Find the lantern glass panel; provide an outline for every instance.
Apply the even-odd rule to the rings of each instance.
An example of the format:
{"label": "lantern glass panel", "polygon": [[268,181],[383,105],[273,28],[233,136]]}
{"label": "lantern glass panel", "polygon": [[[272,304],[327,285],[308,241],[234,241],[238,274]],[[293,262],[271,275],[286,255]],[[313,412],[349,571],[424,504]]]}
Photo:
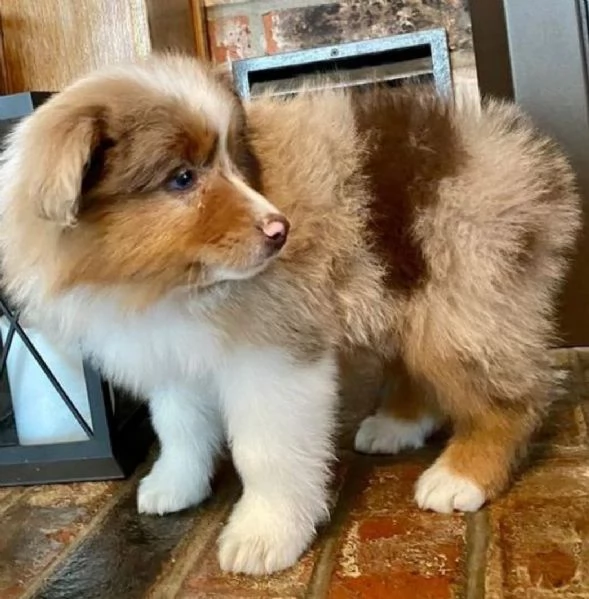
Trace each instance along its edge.
{"label": "lantern glass panel", "polygon": [[[5,419],[0,421],[0,425],[5,431],[4,436],[10,435],[7,431],[15,429],[19,446],[67,443],[89,440],[88,432],[79,421],[80,416],[92,433],[92,419],[82,357],[73,349],[59,347],[34,328],[22,328],[29,344],[13,326],[13,320],[5,314],[0,317],[0,337],[6,360],[2,374],[2,413]],[[78,419],[62,395],[66,395],[77,411]],[[31,344],[35,351],[31,351]]]}

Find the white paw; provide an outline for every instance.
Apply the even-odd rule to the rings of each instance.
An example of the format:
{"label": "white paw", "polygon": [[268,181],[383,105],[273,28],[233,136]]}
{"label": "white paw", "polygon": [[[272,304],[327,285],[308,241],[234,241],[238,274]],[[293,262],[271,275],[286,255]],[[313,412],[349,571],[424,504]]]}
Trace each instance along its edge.
{"label": "white paw", "polygon": [[143,478],[140,483],[137,494],[137,504],[139,513],[163,515],[167,513],[174,512],[199,504],[210,494],[210,485],[207,479],[200,476],[194,476],[184,470],[183,476],[173,469],[167,469],[156,463],[149,475]]}
{"label": "white paw", "polygon": [[417,449],[423,446],[427,438],[437,427],[437,421],[428,415],[417,421],[405,421],[380,413],[378,413],[365,419],[361,424],[355,438],[355,448],[358,452],[370,454],[394,454],[406,448]]}
{"label": "white paw", "polygon": [[417,482],[415,496],[416,501],[420,508],[443,513],[450,513],[455,510],[462,511],[477,511],[486,501],[485,493],[478,485],[468,478],[452,473],[447,467],[439,463],[436,463],[424,472]]}
{"label": "white paw", "polygon": [[219,561],[221,569],[228,572],[262,575],[271,573],[288,568],[296,563],[299,558],[312,542],[315,532],[314,526],[308,519],[304,519],[293,510],[286,509],[282,506],[273,506],[254,497],[244,496],[236,506],[230,520],[219,538]]}

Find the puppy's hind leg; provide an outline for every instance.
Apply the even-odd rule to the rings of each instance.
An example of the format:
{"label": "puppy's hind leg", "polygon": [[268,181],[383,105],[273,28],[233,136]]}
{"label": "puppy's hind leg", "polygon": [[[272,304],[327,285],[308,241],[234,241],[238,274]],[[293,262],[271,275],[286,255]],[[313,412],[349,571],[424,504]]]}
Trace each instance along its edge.
{"label": "puppy's hind leg", "polygon": [[417,449],[424,445],[428,437],[442,425],[443,419],[436,409],[432,398],[427,396],[428,390],[409,374],[401,358],[388,364],[385,373],[385,383],[382,390],[381,401],[375,414],[366,418],[361,424],[355,438],[355,448],[359,453],[374,454],[395,454],[405,449]]}
{"label": "puppy's hind leg", "polygon": [[509,392],[501,383],[509,378],[508,368],[497,368],[497,373],[489,372],[488,365],[477,367],[474,362],[469,363],[457,358],[453,360],[432,359],[425,368],[432,383],[438,387],[441,408],[451,419],[454,431],[448,445],[440,457],[420,478],[416,487],[416,501],[421,508],[440,512],[465,511],[476,511],[488,500],[494,498],[505,489],[515,468],[526,450],[530,436],[538,425],[543,408],[547,404],[548,389],[540,382],[545,379],[544,366],[530,364],[528,369],[520,373],[519,391],[517,384],[509,385]]}

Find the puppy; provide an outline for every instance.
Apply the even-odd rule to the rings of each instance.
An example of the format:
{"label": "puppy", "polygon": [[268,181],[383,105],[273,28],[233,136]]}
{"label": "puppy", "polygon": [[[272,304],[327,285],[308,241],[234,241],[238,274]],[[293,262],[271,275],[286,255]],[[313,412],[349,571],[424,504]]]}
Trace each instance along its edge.
{"label": "puppy", "polygon": [[416,501],[422,508],[439,511],[476,510],[503,490],[548,402],[552,380],[546,352],[552,337],[554,304],[579,227],[579,204],[573,173],[562,153],[514,106],[490,102],[482,109],[474,98],[456,102],[439,98],[429,89],[304,92],[290,99],[261,98],[245,105],[210,68],[189,58],[156,55],[148,60],[95,72],[66,88],[18,125],[8,139],[0,168],[1,212],[0,242],[4,290],[30,321],[61,343],[74,344],[112,381],[147,399],[161,446],[160,456],[138,489],[138,510],[159,515],[196,505],[209,495],[215,459],[226,439],[243,483],[243,492],[219,541],[219,559],[223,570],[262,575],[293,565],[313,539],[317,525],[328,516],[328,488],[338,390],[337,358],[343,352],[367,347],[381,358],[390,384],[377,413],[363,422],[355,440],[358,451],[389,454],[420,445],[447,419],[455,430],[446,450],[417,482]]}

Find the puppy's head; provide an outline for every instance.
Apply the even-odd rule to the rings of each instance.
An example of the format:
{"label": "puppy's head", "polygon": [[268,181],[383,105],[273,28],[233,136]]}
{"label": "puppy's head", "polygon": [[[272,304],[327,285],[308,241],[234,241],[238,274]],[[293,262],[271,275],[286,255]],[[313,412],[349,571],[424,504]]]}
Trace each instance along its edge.
{"label": "puppy's head", "polygon": [[258,190],[257,163],[248,144],[244,110],[231,88],[208,68],[186,57],[153,57],[145,62],[95,73],[59,93],[18,126],[8,142],[0,172],[0,190],[4,223],[1,235],[7,270],[10,276],[10,257],[27,255],[52,279],[51,286],[61,289],[90,284],[105,286],[135,283],[165,292],[177,286],[208,285],[224,280],[249,278],[259,272],[279,253],[288,235],[288,221]]}

